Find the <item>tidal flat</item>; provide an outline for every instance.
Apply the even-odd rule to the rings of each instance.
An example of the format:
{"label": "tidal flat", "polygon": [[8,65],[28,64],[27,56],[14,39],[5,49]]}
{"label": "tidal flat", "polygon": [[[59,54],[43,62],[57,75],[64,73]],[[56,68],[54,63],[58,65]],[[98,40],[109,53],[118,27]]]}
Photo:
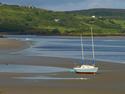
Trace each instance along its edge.
{"label": "tidal flat", "polygon": [[[73,67],[77,66],[80,61],[80,59],[62,58],[57,57],[37,56],[25,56],[17,54],[12,54],[11,56],[11,53],[15,51],[19,51],[25,49],[29,47],[26,41],[20,41],[16,40],[4,39],[9,42],[5,46],[9,45],[7,47],[11,46],[11,49],[2,47],[1,45],[3,45],[2,42],[0,45],[2,50],[3,51],[9,49],[9,54],[5,53],[4,54],[0,53],[0,67],[1,65],[0,69],[0,93],[3,94],[54,94],[103,94],[124,94],[125,92],[125,73],[124,75],[125,69],[125,65],[123,64],[110,62],[102,61],[97,61],[97,65],[99,68],[98,74],[94,75],[80,75],[75,73],[71,71]],[[17,42],[19,46],[13,46],[14,44],[17,45]],[[2,41],[4,40],[3,38]],[[15,49],[17,50],[12,50]]]}

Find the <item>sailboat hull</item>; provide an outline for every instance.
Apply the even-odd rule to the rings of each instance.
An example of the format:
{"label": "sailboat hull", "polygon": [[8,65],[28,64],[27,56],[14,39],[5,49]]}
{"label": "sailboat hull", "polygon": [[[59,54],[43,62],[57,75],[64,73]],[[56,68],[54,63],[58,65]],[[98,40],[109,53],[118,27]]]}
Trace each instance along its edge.
{"label": "sailboat hull", "polygon": [[96,72],[75,72],[78,74],[96,74]]}
{"label": "sailboat hull", "polygon": [[96,74],[98,70],[98,67],[91,66],[87,65],[81,65],[83,66],[74,68],[74,71],[79,74]]}

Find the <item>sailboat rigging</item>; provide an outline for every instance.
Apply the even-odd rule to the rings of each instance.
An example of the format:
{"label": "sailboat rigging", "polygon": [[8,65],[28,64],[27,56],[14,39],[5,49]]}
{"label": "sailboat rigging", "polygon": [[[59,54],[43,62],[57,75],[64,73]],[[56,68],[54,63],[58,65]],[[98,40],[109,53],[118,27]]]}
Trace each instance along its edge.
{"label": "sailboat rigging", "polygon": [[83,49],[84,51],[83,44],[83,38],[81,33],[81,49],[82,49],[81,53],[82,55],[81,56],[82,62],[80,63],[84,64],[85,63],[84,60],[84,54]]}
{"label": "sailboat rigging", "polygon": [[83,38],[81,34],[81,42],[82,56],[82,65],[79,67],[77,67],[73,68],[76,73],[83,74],[96,74],[97,70],[98,72],[98,67],[95,67],[95,54],[94,47],[94,43],[93,30],[91,26],[91,32],[92,46],[92,58],[93,56],[92,61],[92,65],[86,64],[85,64],[84,60],[85,62],[84,57],[84,53],[83,42]]}

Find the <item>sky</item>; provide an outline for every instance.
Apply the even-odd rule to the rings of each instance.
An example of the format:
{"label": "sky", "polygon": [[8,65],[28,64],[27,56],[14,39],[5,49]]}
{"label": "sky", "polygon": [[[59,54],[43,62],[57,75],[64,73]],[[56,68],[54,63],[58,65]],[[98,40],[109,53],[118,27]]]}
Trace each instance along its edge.
{"label": "sky", "polygon": [[64,11],[79,10],[85,9],[98,8],[112,8],[125,9],[125,0],[0,0],[1,3],[11,4],[14,5],[12,4],[24,5],[28,5],[37,7],[51,10],[60,11]]}

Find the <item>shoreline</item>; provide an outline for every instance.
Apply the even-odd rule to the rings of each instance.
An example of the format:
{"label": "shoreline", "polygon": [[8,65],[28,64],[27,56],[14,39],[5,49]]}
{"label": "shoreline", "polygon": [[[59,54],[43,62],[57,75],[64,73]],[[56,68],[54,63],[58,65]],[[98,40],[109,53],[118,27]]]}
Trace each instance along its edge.
{"label": "shoreline", "polygon": [[[30,35],[43,36],[80,36],[82,34],[78,33],[80,34],[75,33],[77,34],[69,34],[71,33],[67,34],[36,34],[38,33],[34,34],[36,33],[32,34],[29,34],[25,33],[21,34],[15,33],[9,34],[5,33],[1,33],[3,38],[5,37],[6,39],[6,36],[11,35]],[[106,33],[104,34],[94,33],[94,37],[95,36],[99,37],[98,36],[106,37],[115,36],[113,37],[117,36],[115,37],[119,36],[123,36],[124,38],[125,34],[125,33],[121,33],[107,34]],[[84,33],[84,36],[91,36],[91,34],[90,33],[86,34],[88,33]]]}
{"label": "shoreline", "polygon": [[[15,36],[30,36],[28,37],[32,36],[43,37],[54,37],[67,38],[79,38],[79,35],[73,35],[75,36],[69,35],[5,35],[6,37]],[[110,35],[112,36],[95,36],[93,37],[100,38],[106,38],[104,37],[109,38],[124,38],[125,35],[121,36],[114,36]],[[84,38],[88,38],[92,36],[90,35],[86,36],[85,34]],[[7,39],[5,38],[0,38],[3,39]]]}

